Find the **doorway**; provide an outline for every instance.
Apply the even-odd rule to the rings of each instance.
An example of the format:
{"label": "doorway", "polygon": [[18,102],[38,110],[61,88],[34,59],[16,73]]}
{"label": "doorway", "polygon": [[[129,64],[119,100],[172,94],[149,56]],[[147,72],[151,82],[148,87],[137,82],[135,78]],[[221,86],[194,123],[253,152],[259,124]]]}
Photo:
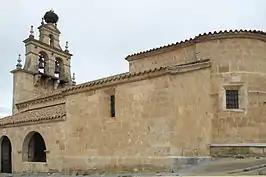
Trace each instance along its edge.
{"label": "doorway", "polygon": [[12,148],[11,143],[8,137],[7,136],[3,136],[2,138],[1,145],[1,173],[12,173]]}

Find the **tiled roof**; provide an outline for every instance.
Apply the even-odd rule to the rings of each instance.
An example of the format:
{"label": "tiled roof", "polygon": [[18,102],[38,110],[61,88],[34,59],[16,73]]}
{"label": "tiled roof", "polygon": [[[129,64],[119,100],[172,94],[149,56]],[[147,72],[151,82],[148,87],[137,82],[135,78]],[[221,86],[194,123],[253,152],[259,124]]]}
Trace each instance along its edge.
{"label": "tiled roof", "polygon": [[104,84],[109,82],[123,80],[129,78],[135,77],[136,76],[140,76],[146,74],[154,73],[160,71],[166,70],[168,68],[166,67],[158,67],[160,68],[155,68],[147,70],[140,72],[131,73],[129,72],[113,76],[96,80],[88,82],[78,85],[65,89],[63,92],[66,92],[74,90],[81,89],[87,87],[98,85]]}
{"label": "tiled roof", "polygon": [[[207,68],[208,66],[209,68],[210,59],[206,59],[204,60],[189,62],[173,66],[171,66],[155,68],[139,72],[132,73],[128,72],[108,77],[88,82],[67,88],[58,90],[56,92],[52,93],[48,93],[40,96],[34,99],[24,102],[19,104],[25,106],[29,105],[27,104],[32,104],[54,99],[57,98],[61,98],[65,95],[64,94],[69,92],[73,93],[73,92],[81,90],[92,87],[95,89],[95,87],[103,87],[109,84],[114,84],[118,82],[123,82],[140,80],[141,79],[147,77],[160,75],[166,73],[170,70],[174,68],[184,69],[185,68],[195,67],[195,66],[203,64],[208,64]],[[179,70],[180,73],[184,71]]]}
{"label": "tiled roof", "polygon": [[199,34],[199,35],[194,37],[194,38],[187,39],[187,40],[174,43],[158,47],[150,49],[149,49],[145,51],[140,52],[129,55],[124,59],[129,60],[130,60],[131,57],[140,56],[144,54],[147,54],[151,52],[157,51],[168,48],[175,46],[175,47],[184,45],[185,44],[196,42],[201,38],[207,37],[227,35],[248,34],[246,35],[251,34],[265,35],[265,39],[266,37],[266,32],[265,32],[258,30],[227,30],[223,31],[216,31],[207,33]]}
{"label": "tiled roof", "polygon": [[202,64],[211,62],[210,61],[210,59],[201,59],[203,60],[194,61],[180,64],[171,66],[160,67],[147,70],[139,72],[131,73],[129,72],[101,79],[92,81],[78,85],[63,90],[63,92],[67,92],[69,91],[76,90],[84,88],[89,87],[100,85],[102,85],[106,83],[111,82],[134,78],[134,77],[143,76],[155,73],[161,72],[165,73],[170,69],[175,67],[182,68],[187,68]]}
{"label": "tiled roof", "polygon": [[3,126],[11,126],[15,124],[18,125],[18,124],[31,123],[44,121],[57,120],[63,120],[65,115],[66,115],[65,106],[64,104],[59,104],[61,105],[58,105],[47,107],[44,108],[31,110],[16,114],[12,116],[5,117],[1,119],[0,120],[0,127]]}

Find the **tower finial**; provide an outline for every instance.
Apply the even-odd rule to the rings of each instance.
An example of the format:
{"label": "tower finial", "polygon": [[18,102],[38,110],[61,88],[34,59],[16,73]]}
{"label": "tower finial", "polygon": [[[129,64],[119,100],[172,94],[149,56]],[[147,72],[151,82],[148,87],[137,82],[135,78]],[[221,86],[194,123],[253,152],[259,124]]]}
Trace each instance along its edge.
{"label": "tower finial", "polygon": [[30,33],[29,37],[30,37],[34,38],[34,34],[33,25],[31,25]]}
{"label": "tower finial", "polygon": [[72,80],[72,84],[73,86],[76,85],[76,81],[74,80],[76,80],[75,73],[73,73]]}
{"label": "tower finial", "polygon": [[69,49],[68,42],[69,41],[66,41],[65,50],[65,52],[69,52],[68,47]]}
{"label": "tower finial", "polygon": [[18,56],[17,63],[16,67],[19,68],[23,67],[22,66],[21,62],[22,62],[20,53]]}
{"label": "tower finial", "polygon": [[41,25],[44,25],[44,18],[42,18]]}

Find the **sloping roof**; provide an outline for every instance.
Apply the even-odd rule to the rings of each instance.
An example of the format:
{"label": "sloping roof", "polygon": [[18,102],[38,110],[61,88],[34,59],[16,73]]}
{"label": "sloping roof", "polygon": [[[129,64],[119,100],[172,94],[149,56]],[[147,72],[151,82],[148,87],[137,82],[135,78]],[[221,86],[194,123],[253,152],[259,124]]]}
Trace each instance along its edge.
{"label": "sloping roof", "polygon": [[16,124],[31,123],[43,121],[58,120],[63,120],[65,115],[66,115],[65,105],[64,104],[60,104],[58,105],[52,106],[39,109],[35,109],[31,110],[16,114],[12,116],[5,117],[1,119],[0,120],[0,127],[5,126]]}
{"label": "sloping roof", "polygon": [[126,73],[120,74],[113,76],[100,79],[88,82],[78,85],[65,89],[64,92],[70,91],[92,86],[104,84],[109,82],[122,80],[124,79],[128,79],[136,76],[140,76],[145,74],[154,73],[160,71],[166,70],[168,68],[166,67],[157,67],[159,68],[154,68],[147,70],[139,72],[132,73],[128,72]]}
{"label": "sloping roof", "polygon": [[19,106],[26,106],[31,103],[39,103],[44,101],[51,100],[59,98],[61,98],[67,93],[71,93],[81,91],[88,88],[92,88],[93,89],[106,86],[120,83],[124,82],[128,82],[135,81],[147,78],[148,77],[155,77],[164,74],[168,73],[172,69],[178,68],[178,72],[180,73],[204,68],[210,67],[211,63],[210,59],[206,59],[204,60],[196,61],[170,66],[155,68],[139,72],[132,73],[128,72],[96,80],[73,86],[55,91],[55,92],[44,94],[40,96],[22,103],[18,103]]}
{"label": "sloping roof", "polygon": [[231,30],[217,31],[206,33],[200,34],[192,38],[182,41],[166,45],[161,46],[136,53],[126,56],[125,60],[133,60],[133,58],[138,57],[136,56],[140,57],[145,54],[148,54],[157,51],[163,50],[167,48],[182,46],[183,46],[187,44],[199,42],[198,40],[208,37],[212,37],[219,36],[219,37],[223,36],[225,37],[229,35],[250,35],[248,34],[264,35],[266,39],[266,32],[265,32],[258,30],[244,30],[240,29],[242,30]]}
{"label": "sloping roof", "polygon": [[[187,68],[192,68],[198,65],[203,65],[207,63],[210,63],[210,59],[202,59],[204,60],[192,61],[175,65],[168,66],[155,68],[150,69],[138,72],[132,73],[129,72],[118,75],[113,76],[105,78],[100,79],[98,80],[92,81],[78,85],[68,88],[62,91],[64,92],[68,92],[74,90],[82,89],[83,88],[90,87],[98,85],[102,85],[109,82],[117,81],[122,80],[120,81],[127,79],[131,79],[135,77],[148,75],[153,73],[155,74],[160,72],[161,70],[161,73],[165,73],[169,72],[169,70],[176,68],[182,69]],[[179,70],[180,74],[182,71],[183,70]],[[206,66],[209,67],[209,66],[210,65]]]}

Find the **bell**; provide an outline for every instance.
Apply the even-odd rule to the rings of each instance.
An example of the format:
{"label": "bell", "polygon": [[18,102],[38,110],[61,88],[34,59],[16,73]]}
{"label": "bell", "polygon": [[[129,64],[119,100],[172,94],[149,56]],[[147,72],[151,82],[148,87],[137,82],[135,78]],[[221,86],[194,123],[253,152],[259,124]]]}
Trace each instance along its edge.
{"label": "bell", "polygon": [[55,74],[60,74],[60,68],[61,67],[57,66],[55,68]]}
{"label": "bell", "polygon": [[60,74],[60,66],[58,62],[56,62],[55,65],[55,74]]}
{"label": "bell", "polygon": [[44,69],[44,62],[43,61],[39,61],[39,69]]}
{"label": "bell", "polygon": [[39,69],[44,69],[44,58],[41,54],[39,57]]}

